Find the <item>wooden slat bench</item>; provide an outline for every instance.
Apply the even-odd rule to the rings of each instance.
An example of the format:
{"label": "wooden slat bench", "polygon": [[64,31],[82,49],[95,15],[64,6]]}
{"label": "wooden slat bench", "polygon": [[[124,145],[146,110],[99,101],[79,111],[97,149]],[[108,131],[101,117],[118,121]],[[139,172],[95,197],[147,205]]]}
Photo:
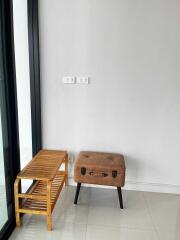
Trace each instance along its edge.
{"label": "wooden slat bench", "polygon": [[[41,150],[18,175],[14,185],[15,203],[16,222],[16,226],[19,227],[20,225],[20,213],[24,213],[33,214],[43,215],[47,216],[47,229],[52,231],[52,220],[51,216],[57,200],[60,193],[63,187],[64,182],[66,186],[68,183],[68,155],[66,151],[48,150]],[[20,180],[25,179],[33,180],[33,182],[29,189],[24,193],[20,193]],[[59,169],[64,162],[65,166],[65,171],[60,171]]]}

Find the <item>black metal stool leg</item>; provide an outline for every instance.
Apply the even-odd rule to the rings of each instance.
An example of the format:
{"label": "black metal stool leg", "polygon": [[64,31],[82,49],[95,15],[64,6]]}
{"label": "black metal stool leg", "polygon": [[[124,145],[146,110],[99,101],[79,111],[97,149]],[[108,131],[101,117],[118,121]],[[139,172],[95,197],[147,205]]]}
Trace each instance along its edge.
{"label": "black metal stool leg", "polygon": [[123,203],[122,194],[121,187],[117,187],[118,194],[119,200],[120,208],[123,209]]}
{"label": "black metal stool leg", "polygon": [[81,183],[77,183],[76,193],[74,201],[74,204],[77,204],[79,194],[81,186]]}

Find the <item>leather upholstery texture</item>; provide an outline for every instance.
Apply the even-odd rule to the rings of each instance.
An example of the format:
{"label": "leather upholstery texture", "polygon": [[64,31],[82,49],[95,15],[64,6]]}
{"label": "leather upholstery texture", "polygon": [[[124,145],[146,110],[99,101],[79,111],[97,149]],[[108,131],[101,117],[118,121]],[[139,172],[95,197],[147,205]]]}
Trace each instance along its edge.
{"label": "leather upholstery texture", "polygon": [[75,161],[74,168],[74,178],[75,182],[84,183],[103,185],[122,187],[124,186],[125,182],[125,172],[126,170],[125,165],[124,156],[120,154],[111,153],[95,152],[85,151],[81,151],[83,152],[80,152]]}

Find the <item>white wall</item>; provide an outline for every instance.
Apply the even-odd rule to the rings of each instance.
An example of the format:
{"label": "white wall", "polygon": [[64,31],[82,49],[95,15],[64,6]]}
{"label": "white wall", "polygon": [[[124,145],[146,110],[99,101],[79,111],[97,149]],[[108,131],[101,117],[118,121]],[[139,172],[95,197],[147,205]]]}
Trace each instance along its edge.
{"label": "white wall", "polygon": [[[127,187],[137,189],[171,192],[180,192],[180,69],[180,0],[174,0],[97,0],[40,0],[40,33],[42,108],[43,134],[43,144],[45,148],[66,149],[75,154],[81,150],[91,150],[117,152],[123,153],[126,157],[127,171]],[[87,86],[71,85],[63,85],[61,79],[65,75],[86,76],[91,76],[91,84]]]}
{"label": "white wall", "polygon": [[30,85],[29,61],[28,35],[27,14],[27,0],[13,0],[13,9],[14,31],[14,38],[15,52],[16,74],[17,90],[18,110],[19,132],[20,147],[20,151],[21,167],[22,169],[32,158],[32,145],[31,124],[31,120]]}

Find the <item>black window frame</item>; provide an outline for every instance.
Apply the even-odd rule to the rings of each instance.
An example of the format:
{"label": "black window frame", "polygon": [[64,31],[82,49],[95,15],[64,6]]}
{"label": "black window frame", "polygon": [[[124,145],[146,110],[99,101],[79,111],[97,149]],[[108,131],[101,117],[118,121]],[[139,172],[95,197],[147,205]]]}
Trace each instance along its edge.
{"label": "black window frame", "polygon": [[[7,111],[8,125],[9,135],[8,135],[10,147],[8,152],[9,166],[11,170],[11,180],[10,184],[12,200],[12,215],[6,225],[0,231],[0,239],[7,240],[15,227],[15,220],[14,197],[14,182],[17,175],[20,170],[20,151],[19,140],[18,117],[18,110],[17,97],[16,82],[15,59],[14,40],[13,17],[13,0],[0,0],[0,17],[3,23],[0,29],[3,33],[2,35],[3,53],[4,68],[5,72],[6,99]],[[29,50],[30,84],[31,108],[32,135],[32,139],[33,157],[42,147],[41,115],[40,76],[39,49],[39,34],[38,11],[38,0],[27,0],[28,28]]]}
{"label": "black window frame", "polygon": [[19,171],[20,167],[19,141],[18,132],[18,126],[17,103],[16,86],[15,69],[14,46],[12,18],[12,2],[9,0],[0,0],[0,12],[1,24],[0,28],[1,38],[2,56],[3,68],[3,79],[5,102],[5,108],[7,119],[7,133],[8,145],[7,149],[4,149],[5,171],[9,176],[6,175],[5,178],[9,177],[7,182],[6,180],[6,189],[8,192],[8,201],[11,206],[11,211],[8,211],[8,220],[4,226],[0,231],[0,239],[7,240],[15,226],[14,193],[14,181]]}
{"label": "black window frame", "polygon": [[39,48],[39,25],[38,4],[38,0],[27,0],[28,10],[28,28],[29,50],[29,54],[30,74],[30,78],[31,100],[31,107],[32,129],[32,139],[33,155],[35,155],[42,147],[42,138],[41,117],[41,102],[40,81],[40,69]]}

